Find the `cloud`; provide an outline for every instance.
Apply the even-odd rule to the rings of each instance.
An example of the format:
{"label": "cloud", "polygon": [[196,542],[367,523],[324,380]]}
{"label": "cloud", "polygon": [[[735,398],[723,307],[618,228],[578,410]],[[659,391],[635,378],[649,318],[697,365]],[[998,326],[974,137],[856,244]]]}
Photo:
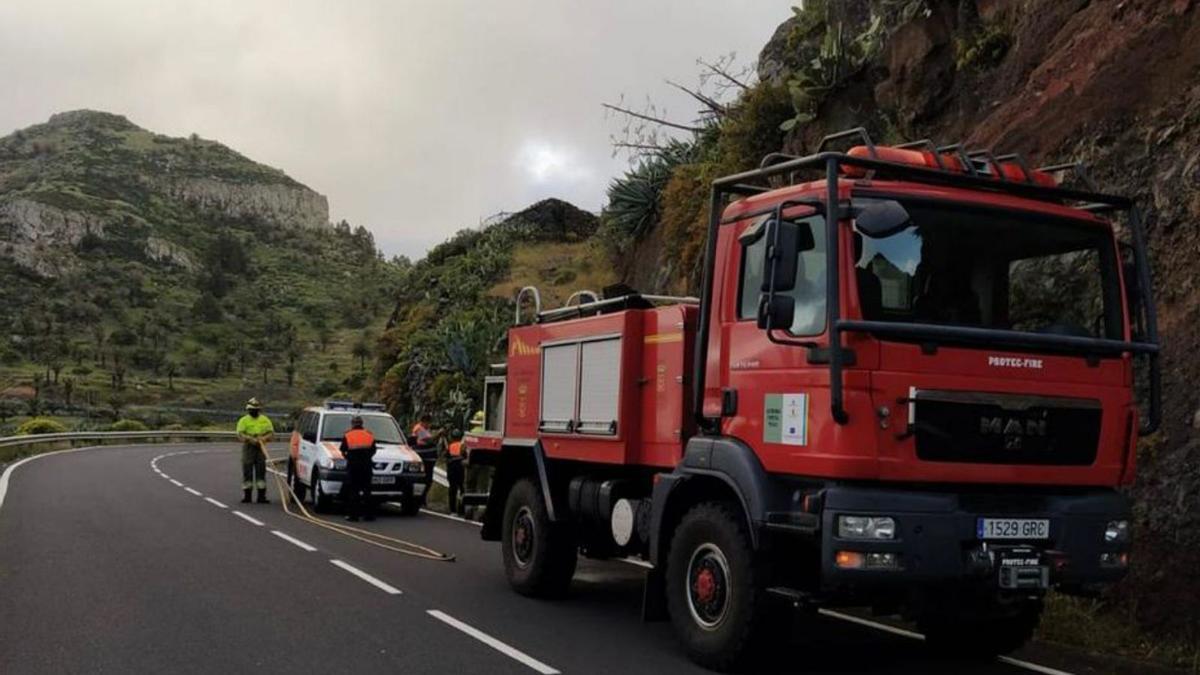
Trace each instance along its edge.
{"label": "cloud", "polygon": [[53,112],[84,107],[117,112],[154,131],[181,136],[194,132],[223,142],[254,159],[279,168],[329,197],[333,217],[369,227],[389,252],[420,256],[430,245],[496,211],[520,209],[535,199],[556,195],[595,211],[602,205],[607,181],[624,168],[624,160],[613,158],[608,140],[617,123],[603,114],[600,102],[650,96],[673,117],[690,119],[695,105],[663,83],[667,79],[688,83],[696,80],[695,59],[734,51],[752,60],[795,0],[607,0],[509,0],[500,3],[463,0],[360,0],[338,3],[303,0],[110,1],[90,4],[64,0],[7,0],[0,4],[0,80],[6,84],[6,104],[0,107],[0,133],[46,120]]}

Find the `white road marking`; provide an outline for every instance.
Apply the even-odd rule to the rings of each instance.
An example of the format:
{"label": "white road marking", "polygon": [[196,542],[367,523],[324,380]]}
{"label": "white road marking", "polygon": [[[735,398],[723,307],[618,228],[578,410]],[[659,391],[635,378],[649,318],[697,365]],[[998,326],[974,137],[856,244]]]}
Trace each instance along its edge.
{"label": "white road marking", "polygon": [[248,522],[257,526],[263,526],[264,523],[240,511],[235,510],[231,512],[237,516]]}
{"label": "white road marking", "polygon": [[184,487],[182,483],[179,481],[175,479],[170,479],[170,482],[175,485],[179,487]]}
{"label": "white road marking", "polygon": [[1047,675],[1072,675],[1070,672],[1064,671],[1002,655],[997,657],[1000,662],[1017,667],[1022,668]]}
{"label": "white road marking", "polygon": [[317,550],[316,548],[283,532],[276,530],[272,530],[272,533],[278,537],[308,552],[312,552]]}
{"label": "white road marking", "polygon": [[190,493],[196,496],[201,497],[204,495],[200,492],[190,487],[184,487],[185,490]]}
{"label": "white road marking", "polygon": [[329,561],[334,565],[356,576],[370,584],[391,595],[400,595],[402,591],[340,560],[333,559]]}
{"label": "white road marking", "polygon": [[421,512],[426,514],[445,519],[467,524],[473,525],[478,527],[482,527],[482,523],[477,521],[468,520],[454,515],[442,513],[428,509],[422,508]]}
{"label": "white road marking", "polygon": [[560,671],[544,663],[539,661],[501,641],[439,610],[428,610],[427,613],[437,619],[466,634],[544,675],[557,675]]}
{"label": "white road marking", "polygon": [[0,507],[2,507],[8,488],[10,477],[15,469],[27,462],[53,455],[76,452],[83,450],[92,449],[89,447],[82,448],[66,449],[33,455],[17,461],[9,465],[0,476]]}
{"label": "white road marking", "polygon": [[205,500],[214,505],[220,508],[225,509],[229,507],[219,501],[214,499],[210,497],[205,497]]}
{"label": "white road marking", "polygon": [[904,637],[917,640],[924,641],[925,637],[923,634],[878,622],[873,621],[848,614],[831,610],[823,609],[818,609],[820,614],[841,620],[865,626]]}
{"label": "white road marking", "polygon": [[[894,626],[827,609],[819,609],[819,613],[826,616],[853,623],[908,638],[922,641],[926,639],[923,634]],[[1005,664],[1039,673],[1043,675],[1073,675],[1067,671],[1064,671],[1007,656],[1000,655],[995,658]]]}

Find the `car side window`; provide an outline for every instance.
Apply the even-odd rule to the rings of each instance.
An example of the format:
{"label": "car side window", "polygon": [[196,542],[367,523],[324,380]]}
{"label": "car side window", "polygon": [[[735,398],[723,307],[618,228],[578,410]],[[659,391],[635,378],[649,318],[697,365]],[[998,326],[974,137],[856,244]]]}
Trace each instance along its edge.
{"label": "car side window", "polygon": [[318,416],[315,414],[310,412],[305,414],[304,419],[302,422],[302,436],[305,441],[314,442],[316,441],[316,429]]}

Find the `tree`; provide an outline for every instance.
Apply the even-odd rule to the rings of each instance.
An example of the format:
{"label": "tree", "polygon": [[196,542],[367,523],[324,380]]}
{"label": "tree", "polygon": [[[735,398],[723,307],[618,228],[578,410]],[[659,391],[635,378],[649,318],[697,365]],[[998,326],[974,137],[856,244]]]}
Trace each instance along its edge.
{"label": "tree", "polygon": [[360,371],[365,371],[365,361],[371,354],[371,350],[367,333],[364,331],[352,347],[352,353],[354,357],[359,359],[360,365]]}
{"label": "tree", "polygon": [[72,398],[75,388],[75,382],[74,378],[68,377],[63,379],[62,388],[65,404],[70,407],[72,403]]}
{"label": "tree", "polygon": [[174,392],[173,379],[177,375],[179,367],[178,363],[174,358],[166,360],[166,361],[163,367],[168,380],[168,389]]}

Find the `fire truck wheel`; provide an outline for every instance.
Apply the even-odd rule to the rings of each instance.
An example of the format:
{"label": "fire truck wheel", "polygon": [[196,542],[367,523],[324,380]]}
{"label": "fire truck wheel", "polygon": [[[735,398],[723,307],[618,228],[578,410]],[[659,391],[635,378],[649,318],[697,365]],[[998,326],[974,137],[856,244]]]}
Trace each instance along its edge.
{"label": "fire truck wheel", "polygon": [[927,647],[938,655],[961,659],[987,659],[1014,651],[1030,640],[1039,622],[1043,606],[1040,599],[1002,607],[995,602],[966,604],[952,609],[944,608],[925,612],[918,620],[918,628],[925,634]]}
{"label": "fire truck wheel", "polygon": [[511,586],[522,595],[537,597],[557,597],[565,593],[574,574],[577,560],[577,545],[569,529],[557,524],[551,523],[538,484],[527,478],[514,483],[505,505],[502,541],[502,555],[506,574]]}
{"label": "fire truck wheel", "polygon": [[683,518],[671,542],[666,577],[668,608],[675,631],[691,658],[701,665],[714,670],[728,670],[739,666],[748,654],[759,625],[766,598],[758,579],[759,575],[744,522],[730,505],[719,503],[702,503],[692,508]]}

